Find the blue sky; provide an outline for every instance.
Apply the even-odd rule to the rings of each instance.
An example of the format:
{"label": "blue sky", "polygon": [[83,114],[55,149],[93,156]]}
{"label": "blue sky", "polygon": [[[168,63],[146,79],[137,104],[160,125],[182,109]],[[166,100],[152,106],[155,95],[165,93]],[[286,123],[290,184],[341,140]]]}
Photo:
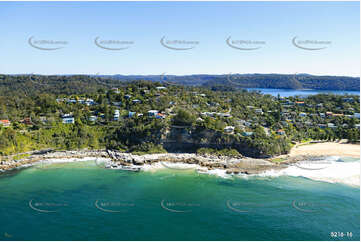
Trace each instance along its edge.
{"label": "blue sky", "polygon": [[[180,75],[189,74],[267,73],[307,73],[319,75],[337,75],[360,76],[360,7],[358,2],[34,2],[0,2],[0,28],[2,32],[0,40],[0,73],[10,74],[21,73],[56,74],[160,74],[164,73]],[[103,40],[132,41],[128,49],[115,51],[100,48],[93,43],[96,37]],[[67,41],[62,49],[47,51],[32,47],[28,42],[33,35],[32,41],[40,40]],[[167,44],[172,47],[195,47],[188,50],[175,50],[163,47],[160,42],[162,36],[167,40],[176,40],[195,41],[199,44],[180,45]],[[240,47],[257,47],[257,50],[241,50],[232,48],[225,43],[228,37],[234,40],[259,41],[253,45],[236,45]],[[291,44],[294,37],[298,40],[327,41],[322,43],[314,44],[299,44],[308,48],[324,47],[322,50],[306,50]],[[38,47],[59,47],[59,45],[42,45],[34,43]],[[117,44],[111,45],[101,44],[107,47],[125,47]]]}

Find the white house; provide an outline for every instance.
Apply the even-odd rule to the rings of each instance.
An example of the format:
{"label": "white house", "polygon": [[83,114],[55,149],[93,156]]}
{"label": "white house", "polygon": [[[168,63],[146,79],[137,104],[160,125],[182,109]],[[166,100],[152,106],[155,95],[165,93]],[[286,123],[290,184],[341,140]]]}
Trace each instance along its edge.
{"label": "white house", "polygon": [[229,133],[234,133],[234,131],[235,127],[233,126],[227,126],[224,128],[224,132]]}
{"label": "white house", "polygon": [[149,110],[148,112],[148,116],[151,117],[155,117],[158,113],[160,111],[156,110]]}

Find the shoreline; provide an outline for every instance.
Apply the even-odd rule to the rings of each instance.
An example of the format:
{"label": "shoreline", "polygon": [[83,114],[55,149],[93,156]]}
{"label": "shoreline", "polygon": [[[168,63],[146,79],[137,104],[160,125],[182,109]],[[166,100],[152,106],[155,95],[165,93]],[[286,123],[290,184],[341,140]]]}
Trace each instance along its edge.
{"label": "shoreline", "polygon": [[[46,150],[21,153],[22,155],[27,154],[26,158],[15,160],[13,158],[21,154],[17,154],[5,157],[7,160],[2,159],[0,163],[0,172],[33,166],[39,164],[64,163],[95,159],[97,162],[100,158],[104,164],[104,168],[113,169],[120,169],[132,171],[148,170],[159,165],[164,168],[179,170],[195,169],[201,173],[205,173],[214,170],[224,170],[226,174],[233,175],[241,174],[250,175],[255,175],[271,171],[277,171],[288,168],[296,163],[303,161],[315,161],[323,159],[328,156],[360,158],[360,144],[350,144],[331,142],[314,143],[309,142],[295,145],[291,150],[289,154],[277,156],[272,158],[266,159],[243,157],[236,158],[226,156],[204,155],[200,155],[193,153],[168,153],[137,155],[108,150],[92,150],[62,151]],[[187,166],[193,166],[193,168],[187,168]]]}

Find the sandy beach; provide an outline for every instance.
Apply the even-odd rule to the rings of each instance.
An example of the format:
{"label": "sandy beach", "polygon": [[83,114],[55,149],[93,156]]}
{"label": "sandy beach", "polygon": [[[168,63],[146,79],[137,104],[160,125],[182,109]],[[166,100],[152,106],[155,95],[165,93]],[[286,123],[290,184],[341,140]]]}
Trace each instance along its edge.
{"label": "sandy beach", "polygon": [[336,143],[337,142],[326,142],[322,143],[313,143],[297,145],[296,147],[292,148],[291,152],[290,152],[289,156],[292,157],[303,155],[310,156],[338,156],[358,158],[360,157],[360,145],[358,144]]}

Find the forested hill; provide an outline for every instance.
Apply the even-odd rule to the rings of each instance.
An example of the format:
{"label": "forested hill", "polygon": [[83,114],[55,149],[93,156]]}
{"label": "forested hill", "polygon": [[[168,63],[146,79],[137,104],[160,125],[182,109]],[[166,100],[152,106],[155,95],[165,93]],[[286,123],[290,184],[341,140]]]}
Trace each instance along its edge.
{"label": "forested hill", "polygon": [[122,75],[104,76],[102,77],[108,77],[117,80],[130,80],[135,79],[139,80],[142,79],[154,81],[162,81],[171,82],[184,85],[200,85],[208,87],[221,85],[225,86],[247,88],[271,88],[294,89],[306,89],[329,90],[351,90],[355,91],[360,90],[360,78],[343,76],[317,76],[305,74],[290,75],[286,74],[240,74],[218,75],[198,75],[178,76],[163,74],[165,75],[141,76],[126,76]]}
{"label": "forested hill", "polygon": [[337,90],[347,90],[360,91],[360,79],[353,77],[325,76],[314,76],[305,74],[293,75],[269,74],[244,74],[222,75],[193,75],[185,76],[163,75],[132,76],[114,75],[54,75],[50,76],[36,75],[0,75],[0,95],[3,94],[11,95],[11,93],[20,94],[29,94],[49,92],[55,94],[91,93],[103,88],[119,87],[131,81],[138,80],[144,80],[163,83],[164,84],[174,84],[190,86],[216,87],[229,88],[274,88],[297,89]]}

